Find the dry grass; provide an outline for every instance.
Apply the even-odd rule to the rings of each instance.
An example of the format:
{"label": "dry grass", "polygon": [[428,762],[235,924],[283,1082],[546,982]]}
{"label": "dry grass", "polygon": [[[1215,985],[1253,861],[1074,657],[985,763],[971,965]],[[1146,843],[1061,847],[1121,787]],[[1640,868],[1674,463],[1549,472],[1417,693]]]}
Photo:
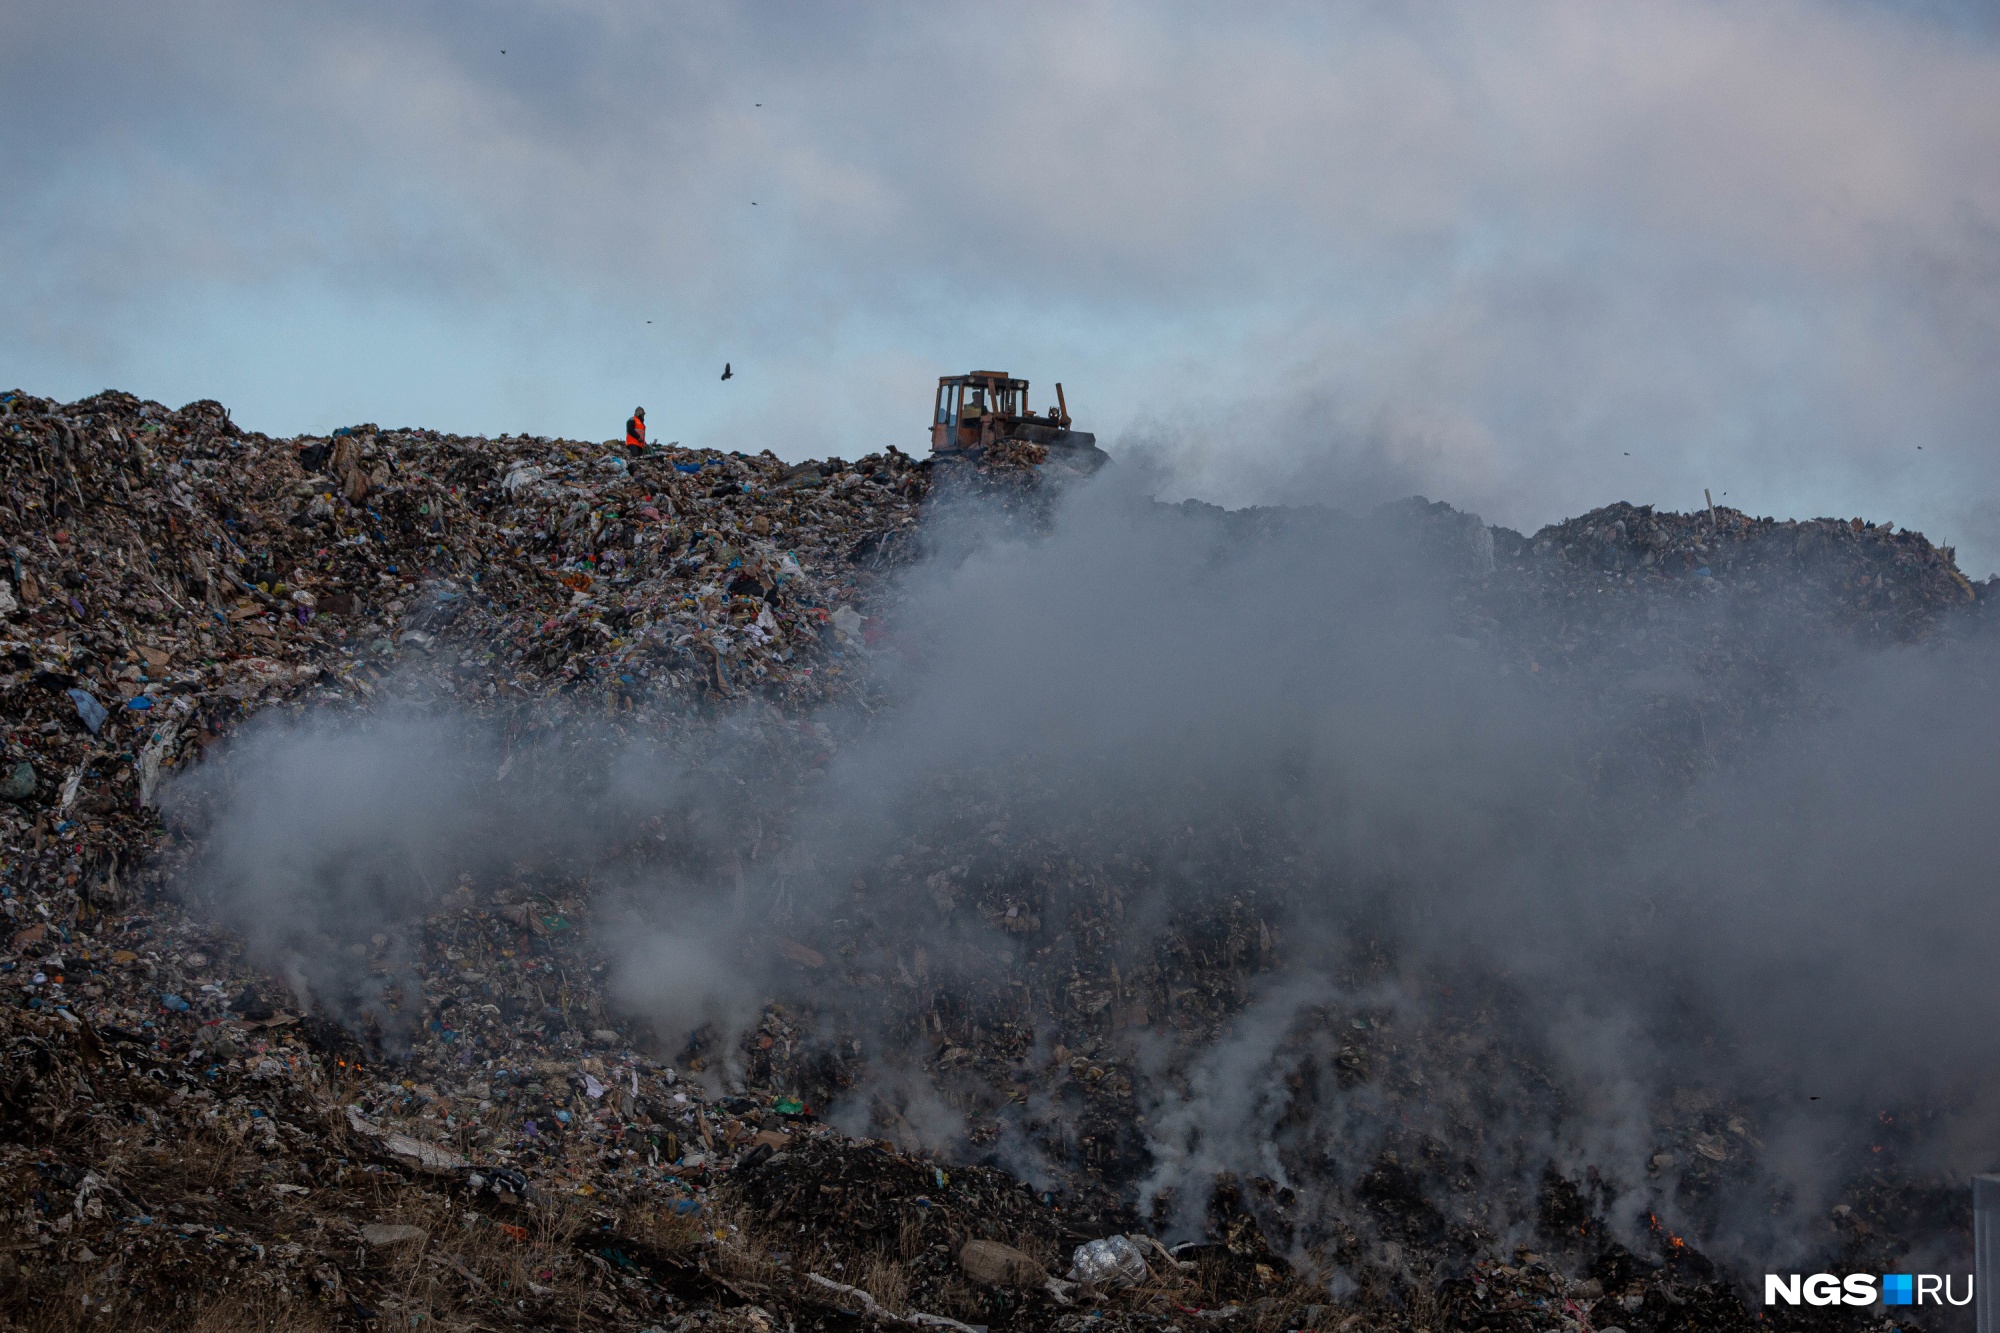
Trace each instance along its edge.
{"label": "dry grass", "polygon": [[909,1279],[902,1262],[884,1253],[880,1253],[866,1262],[854,1284],[867,1292],[881,1304],[899,1315],[907,1313],[909,1304]]}
{"label": "dry grass", "polygon": [[1053,1276],[1060,1277],[1068,1270],[1069,1264],[1068,1256],[1060,1252],[1054,1243],[1035,1233],[1023,1231],[1015,1235],[1008,1243],[1033,1259]]}
{"label": "dry grass", "polygon": [[715,1247],[710,1253],[710,1263],[714,1270],[735,1285],[748,1292],[789,1282],[789,1277],[771,1257],[770,1249],[760,1231],[739,1225],[732,1229],[721,1216],[710,1214],[709,1219],[709,1235],[715,1239]]}
{"label": "dry grass", "polygon": [[937,1303],[940,1308],[932,1313],[944,1313],[959,1319],[977,1320],[986,1308],[986,1293],[964,1277],[955,1275],[940,1283],[937,1288]]}
{"label": "dry grass", "polygon": [[33,1292],[16,1292],[26,1297],[25,1308],[14,1309],[0,1325],[8,1333],[330,1333],[336,1326],[318,1302],[298,1299],[281,1289],[223,1291],[193,1302],[185,1309],[163,1309],[131,1299],[131,1293],[104,1279],[70,1275]]}
{"label": "dry grass", "polygon": [[[905,1261],[914,1259],[924,1252],[929,1243],[924,1219],[914,1216],[906,1216],[900,1224],[898,1235],[898,1251]],[[954,1237],[954,1244],[963,1244],[962,1239]]]}
{"label": "dry grass", "polygon": [[697,1215],[679,1211],[671,1203],[642,1205],[624,1216],[620,1230],[653,1247],[669,1257],[678,1257],[695,1249],[704,1237],[703,1220]]}
{"label": "dry grass", "polygon": [[238,1295],[220,1297],[199,1311],[187,1327],[190,1333],[316,1333],[336,1327],[318,1303],[289,1299],[281,1293],[269,1293],[256,1299]]}
{"label": "dry grass", "polygon": [[[539,1289],[553,1294],[545,1298],[572,1305],[583,1300],[591,1275],[579,1261],[572,1244],[588,1221],[585,1210],[573,1200],[558,1199],[514,1223],[459,1213],[429,1225],[431,1235],[422,1253],[425,1287],[408,1286],[411,1299],[426,1297],[441,1328],[450,1328],[451,1309],[461,1304],[484,1306],[495,1299],[536,1299]],[[449,1291],[453,1306],[437,1309],[439,1291]],[[412,1225],[428,1225],[415,1216],[400,1219]],[[416,1312],[406,1303],[405,1313]]]}

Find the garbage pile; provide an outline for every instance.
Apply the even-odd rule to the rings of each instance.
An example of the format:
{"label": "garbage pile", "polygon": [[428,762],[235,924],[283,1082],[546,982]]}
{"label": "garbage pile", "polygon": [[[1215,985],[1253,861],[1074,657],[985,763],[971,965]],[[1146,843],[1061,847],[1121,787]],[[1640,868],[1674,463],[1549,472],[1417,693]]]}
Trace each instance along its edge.
{"label": "garbage pile", "polygon": [[1571,584],[1601,584],[1606,578],[1678,582],[1706,593],[1732,582],[1791,589],[1793,595],[1819,595],[1822,616],[1838,614],[1848,633],[1905,638],[1922,634],[1934,624],[1942,610],[1975,599],[1980,591],[1957,570],[1953,549],[1935,547],[1921,534],[1861,519],[1773,520],[1721,506],[1690,514],[1655,513],[1652,506],[1617,504],[1550,526],[1528,538],[1496,529],[1495,542],[1508,541],[1508,559],[1553,561],[1568,573]]}
{"label": "garbage pile", "polygon": [[[2000,591],[2000,582],[1973,583],[1957,570],[1953,549],[1933,546],[1922,534],[1857,518],[1778,521],[1723,507],[1687,514],[1656,513],[1651,506],[1615,504],[1527,535],[1492,528],[1494,611],[1575,600],[1566,633],[1521,649],[1539,648],[1534,669],[1561,671],[1573,664],[1659,661],[1666,652],[1687,659],[1689,646],[1673,631],[1727,603],[1735,632],[1727,646],[1697,640],[1703,674],[1724,677],[1740,671],[1746,658],[1768,656],[1776,636],[1819,656],[1853,645],[1919,641],[1949,626],[1969,605]],[[1658,621],[1663,609],[1676,612],[1665,634],[1636,635],[1644,620]]]}
{"label": "garbage pile", "polygon": [[638,727],[692,704],[714,709],[752,698],[799,710],[852,695],[858,684],[849,667],[866,631],[854,604],[894,561],[888,553],[914,524],[928,472],[894,449],[847,466],[664,448],[630,459],[611,446],[548,439],[474,439],[360,426],[327,437],[280,441],[236,430],[221,405],[203,401],[175,411],[113,392],[64,407],[15,392],[0,396],[0,463],[9,572],[0,617],[5,653],[7,837],[34,850],[9,869],[14,882],[57,883],[92,904],[122,901],[120,879],[144,862],[160,778],[262,705],[325,708],[363,704],[412,659],[444,690],[479,707],[513,704],[576,714],[633,713]]}
{"label": "garbage pile", "polygon": [[[1063,494],[1039,445],[940,467],[890,450],[850,463],[517,437],[490,440],[366,426],[290,441],[239,431],[214,402],[171,410],[112,392],[66,406],[16,393],[0,396],[6,759],[0,770],[0,1184],[9,1221],[0,1327],[453,1328],[1128,1328],[1586,1330],[1752,1326],[1729,1279],[1668,1233],[1644,1256],[1609,1239],[1586,1181],[1476,1181],[1439,1193],[1443,1154],[1488,1136],[1487,1097],[1536,1079],[1490,1024],[1507,997],[1466,992],[1428,1014],[1332,1003],[1301,1006],[1284,1039],[1297,1059],[1391,1107],[1398,1129],[1357,1174],[1314,1199],[1272,1175],[1224,1173],[1205,1200],[1140,1195],[1160,1142],[1161,1069],[1222,1039],[1290,956],[1285,907],[1314,888],[1268,819],[1224,810],[1205,849],[1096,837],[1069,824],[1078,792],[1021,788],[1004,769],[934,795],[934,815],[854,880],[844,915],[808,931],[762,927],[755,946],[793,970],[741,1030],[659,1031],[606,993],[617,919],[598,911],[604,866],[440,883],[417,920],[355,940],[350,965],[406,1021],[394,1032],[327,1008],[200,907],[199,848],[160,820],[161,792],[260,714],[366,714],[392,700],[445,701],[506,731],[700,738],[747,716],[798,741],[773,760],[802,791],[828,742],[824,716],[891,710],[898,571],[924,556],[927,505],[966,503],[1046,529]],[[1961,632],[1991,597],[1919,535],[1856,520],[1779,523],[1719,508],[1680,516],[1619,504],[1525,536],[1419,500],[1377,516],[1436,557],[1461,634],[1552,692],[1626,658],[1680,665],[1703,685],[1674,703],[1755,724],[1799,689],[1766,648],[1779,635],[1902,641]],[[1754,1109],[1695,1092],[1659,1129],[1663,1171],[1701,1191],[1749,1157],[1758,1130]],[[860,1014],[963,1129],[940,1140],[920,1107],[877,1090],[859,1115],[828,1116],[866,1091]],[[1251,510],[1220,517],[1234,542],[1347,519],[1321,511]],[[1217,890],[1142,923],[1126,911],[1166,867]],[[736,811],[743,861],[784,854],[784,809]],[[1326,963],[1356,995],[1395,971],[1372,940]],[[1846,1207],[1938,1214],[1939,1201],[1889,1182]],[[1684,739],[1665,722],[1633,743],[1667,769],[1690,762]]]}

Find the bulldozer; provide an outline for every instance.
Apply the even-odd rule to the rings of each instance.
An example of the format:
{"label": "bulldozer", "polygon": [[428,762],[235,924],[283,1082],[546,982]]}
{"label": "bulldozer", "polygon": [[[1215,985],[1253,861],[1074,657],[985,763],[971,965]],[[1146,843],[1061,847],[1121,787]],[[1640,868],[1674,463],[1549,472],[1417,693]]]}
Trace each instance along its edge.
{"label": "bulldozer", "polygon": [[1108,459],[1096,446],[1093,433],[1074,431],[1060,382],[1055,385],[1057,402],[1039,417],[1028,406],[1029,381],[1010,377],[1006,372],[975,371],[965,374],[940,377],[934,407],[932,453],[940,455],[968,454],[986,449],[1002,440],[1019,441],[1045,447],[1050,461],[1089,472]]}

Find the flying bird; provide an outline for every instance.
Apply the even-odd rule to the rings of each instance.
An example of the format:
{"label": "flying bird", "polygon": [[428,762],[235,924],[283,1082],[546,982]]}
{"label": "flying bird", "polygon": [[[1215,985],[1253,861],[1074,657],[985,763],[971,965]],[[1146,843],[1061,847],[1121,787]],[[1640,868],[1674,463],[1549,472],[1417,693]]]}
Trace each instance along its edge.
{"label": "flying bird", "polygon": [[733,372],[729,363],[726,361],[724,370],[720,378],[725,381],[733,377]]}

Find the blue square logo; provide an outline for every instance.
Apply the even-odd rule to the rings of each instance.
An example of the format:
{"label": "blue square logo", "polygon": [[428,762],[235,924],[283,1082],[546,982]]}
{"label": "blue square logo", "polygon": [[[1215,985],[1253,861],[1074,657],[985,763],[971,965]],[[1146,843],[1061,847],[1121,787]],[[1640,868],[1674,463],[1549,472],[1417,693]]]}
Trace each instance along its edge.
{"label": "blue square logo", "polygon": [[1887,1274],[1882,1277],[1882,1304],[1887,1305],[1910,1305],[1913,1300],[1913,1274]]}

